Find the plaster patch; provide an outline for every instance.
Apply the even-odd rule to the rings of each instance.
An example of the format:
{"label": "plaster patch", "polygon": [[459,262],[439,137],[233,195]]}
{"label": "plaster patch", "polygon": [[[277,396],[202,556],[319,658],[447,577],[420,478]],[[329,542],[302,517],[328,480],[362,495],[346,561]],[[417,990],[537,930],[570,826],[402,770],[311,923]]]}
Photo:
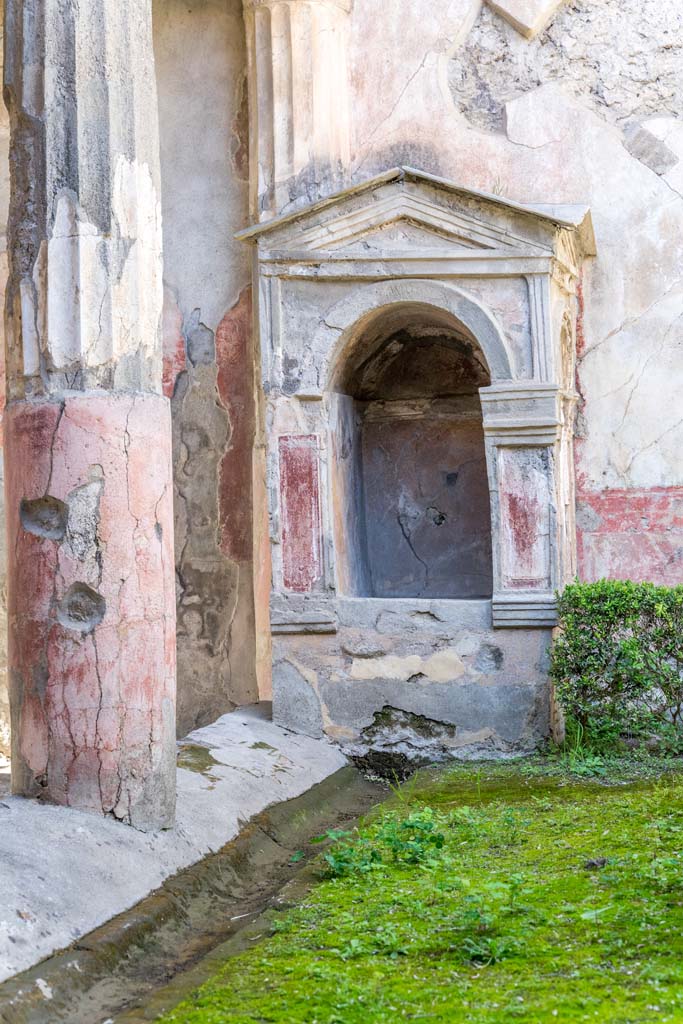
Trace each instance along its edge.
{"label": "plaster patch", "polygon": [[576,130],[576,118],[573,106],[560,87],[552,83],[526,93],[506,104],[506,133],[511,142],[534,149],[557,143],[570,136]]}
{"label": "plaster patch", "polygon": [[96,557],[98,548],[97,535],[100,501],[104,486],[104,481],[101,469],[99,477],[73,490],[68,497],[68,506],[67,539],[73,555],[80,560],[84,560],[89,557]]}
{"label": "plaster patch", "polygon": [[377,658],[354,658],[350,671],[351,678],[358,680],[366,680],[382,678],[407,681],[414,677],[423,677],[426,682],[449,682],[462,676],[466,670],[463,661],[456,650],[446,649],[435,653],[426,658],[418,655],[410,655],[402,657],[397,655],[388,655]]}
{"label": "plaster patch", "polygon": [[679,163],[679,157],[660,139],[646,127],[637,123],[628,127],[625,133],[625,146],[629,153],[656,173],[663,176]]}
{"label": "plaster patch", "polygon": [[173,294],[170,288],[165,288],[162,318],[162,338],[163,356],[162,389],[165,396],[169,398],[173,396],[179,374],[186,369],[187,364],[185,346],[185,339],[183,333],[183,317]]}
{"label": "plaster patch", "polygon": [[675,158],[675,162],[668,168],[664,170],[662,175],[669,186],[683,197],[683,121],[678,117],[655,117],[643,122],[643,128],[666,146],[667,152]]}
{"label": "plaster patch", "polygon": [[39,340],[36,325],[35,291],[33,281],[24,278],[20,285],[20,295],[22,322],[22,337],[23,373],[27,376],[32,376],[38,372],[40,364],[40,355]]}
{"label": "plaster patch", "polygon": [[[115,167],[112,201],[112,210],[123,239],[132,243],[118,282],[114,282],[112,291],[115,331],[113,347],[115,357],[127,351],[139,352],[141,357],[152,358],[158,350],[163,302],[162,236],[161,205],[158,192],[149,164],[129,160],[119,154]],[[144,265],[144,286],[141,287],[141,269]]]}

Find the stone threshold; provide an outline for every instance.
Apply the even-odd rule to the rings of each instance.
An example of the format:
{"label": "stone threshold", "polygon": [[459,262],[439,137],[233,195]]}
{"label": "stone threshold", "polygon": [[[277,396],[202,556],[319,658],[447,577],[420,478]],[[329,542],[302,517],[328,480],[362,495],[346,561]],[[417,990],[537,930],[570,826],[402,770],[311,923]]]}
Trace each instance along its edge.
{"label": "stone threshold", "polygon": [[235,839],[216,853],[179,872],[135,906],[73,943],[70,947],[0,985],[0,1020],[5,1024],[111,1024],[115,1021],[149,1020],[176,1002],[214,968],[219,957],[246,944],[263,935],[269,908],[286,909],[311,884],[311,860],[320,850],[309,841],[327,828],[352,821],[387,796],[385,788],[364,778],[354,767],[346,766],[298,797],[278,803],[252,818]]}

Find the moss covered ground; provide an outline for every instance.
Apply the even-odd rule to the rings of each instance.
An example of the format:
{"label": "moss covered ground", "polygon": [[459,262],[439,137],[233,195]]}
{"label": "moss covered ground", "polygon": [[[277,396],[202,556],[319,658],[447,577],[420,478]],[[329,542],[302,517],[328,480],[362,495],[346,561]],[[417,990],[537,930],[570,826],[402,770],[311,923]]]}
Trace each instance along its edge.
{"label": "moss covered ground", "polygon": [[221,971],[162,1020],[167,1024],[208,1024],[270,1022],[321,1024],[366,1024],[395,1021],[542,1024],[683,1022],[683,775],[661,771],[671,765],[647,759],[622,762],[585,758],[573,764],[563,759],[463,766],[421,773],[399,789],[380,810],[351,833],[329,835],[320,858],[320,877],[300,906],[277,915],[272,933],[245,952],[230,958]]}

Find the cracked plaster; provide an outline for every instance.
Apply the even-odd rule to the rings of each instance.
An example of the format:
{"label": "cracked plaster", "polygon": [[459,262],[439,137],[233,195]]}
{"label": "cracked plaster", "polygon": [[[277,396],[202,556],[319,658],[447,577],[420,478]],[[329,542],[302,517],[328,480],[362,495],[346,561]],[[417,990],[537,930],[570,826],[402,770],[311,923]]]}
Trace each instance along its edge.
{"label": "cracked plaster", "polygon": [[[173,594],[173,546],[169,409],[164,399],[153,395],[68,397],[60,402],[11,404],[7,413],[7,432],[14,456],[8,471],[8,528],[11,578],[10,613],[15,626],[10,643],[10,676],[13,695],[13,786],[16,792],[122,819],[142,829],[166,827],[172,822],[175,798],[168,762],[174,757],[175,625]],[[39,494],[62,503],[69,512],[62,536],[37,531],[19,513],[23,498]]]}
{"label": "cracked plaster", "polygon": [[[424,12],[414,4],[405,36],[393,38],[387,88],[394,100],[377,98],[379,73],[361,59],[371,13],[367,0],[358,0],[354,20],[352,77],[357,105],[365,112],[355,151],[355,174],[361,179],[394,163],[409,162],[461,182],[525,202],[586,202],[592,209],[600,257],[584,270],[582,348],[577,372],[582,401],[579,410],[578,468],[582,489],[675,486],[683,482],[683,467],[679,455],[683,434],[674,403],[661,403],[669,382],[681,375],[681,324],[678,318],[683,301],[683,221],[680,111],[683,105],[683,15],[678,4],[576,0],[559,8],[549,26],[534,41],[524,39],[485,5],[450,5],[447,21],[431,10],[423,26],[409,22]],[[627,149],[628,133],[641,127],[672,154],[662,166],[651,147],[640,161]]]}
{"label": "cracked plaster", "polygon": [[[578,383],[582,398],[577,446],[582,521],[591,539],[590,568],[593,573],[610,568],[599,523],[610,521],[597,497],[610,492],[616,502],[643,501],[653,493],[658,504],[675,503],[656,520],[662,525],[643,563],[655,576],[666,556],[676,566],[676,487],[683,483],[683,427],[675,403],[661,401],[681,373],[683,280],[683,135],[681,127],[683,15],[676,0],[568,0],[533,40],[526,39],[481,0],[452,0],[441,6],[415,0],[395,19],[378,18],[375,0],[357,0],[348,25],[353,154],[346,176],[358,180],[394,164],[409,163],[473,186],[529,202],[587,202],[592,207],[601,256],[585,273],[579,343]],[[199,307],[201,320],[215,336],[222,318],[235,304],[249,276],[244,255],[231,241],[233,230],[246,224],[244,51],[239,3],[159,1],[154,12],[162,124],[163,194],[168,283],[173,299],[165,389],[169,394],[185,366],[185,340],[179,327]],[[323,184],[304,175],[298,186],[312,199]],[[202,401],[213,402],[213,384],[206,384]],[[230,159],[230,176],[225,176],[225,153]],[[673,549],[658,547],[665,535]]]}
{"label": "cracked plaster", "polygon": [[251,446],[254,416],[251,377],[251,314],[244,291],[250,279],[246,254],[232,236],[248,220],[248,185],[246,104],[246,55],[241,0],[154,0],[155,53],[160,99],[160,126],[166,298],[164,317],[164,389],[171,398],[173,418],[178,629],[178,729],[181,734],[240,704],[257,700],[251,524]]}

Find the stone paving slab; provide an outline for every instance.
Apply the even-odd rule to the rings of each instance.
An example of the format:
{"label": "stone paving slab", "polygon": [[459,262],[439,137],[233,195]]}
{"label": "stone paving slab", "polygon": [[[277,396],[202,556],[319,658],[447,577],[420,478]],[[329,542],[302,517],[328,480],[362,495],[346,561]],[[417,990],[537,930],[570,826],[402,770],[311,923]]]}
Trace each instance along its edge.
{"label": "stone paving slab", "polygon": [[170,831],[147,835],[110,819],[14,797],[2,797],[0,810],[0,981],[32,966],[135,904],[172,874],[220,848],[238,835],[241,825],[265,808],[300,795],[347,764],[341,752],[327,742],[290,733],[270,722],[263,708],[253,707],[236,711],[193,733],[180,743],[180,765],[178,772],[177,825]]}

